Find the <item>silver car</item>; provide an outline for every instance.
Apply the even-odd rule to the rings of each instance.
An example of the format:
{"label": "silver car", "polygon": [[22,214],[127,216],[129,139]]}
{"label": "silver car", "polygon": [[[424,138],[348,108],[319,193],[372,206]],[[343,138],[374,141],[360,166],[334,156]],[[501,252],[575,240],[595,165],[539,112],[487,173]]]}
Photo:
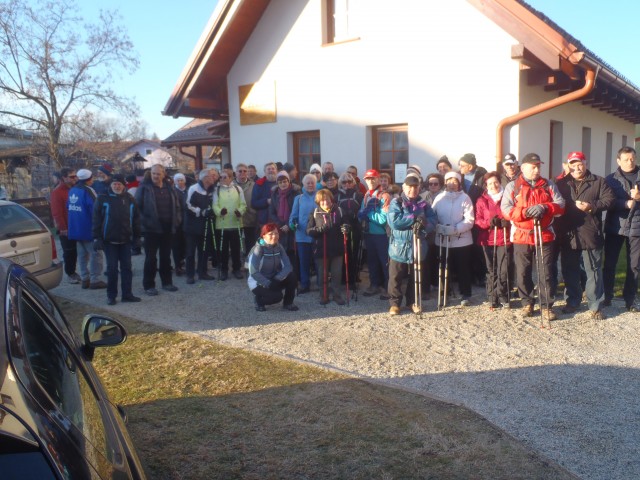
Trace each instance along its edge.
{"label": "silver car", "polygon": [[54,239],[46,225],[34,214],[22,206],[13,202],[0,200],[0,256],[8,259],[22,266],[32,274],[42,284],[45,289],[51,289],[57,287],[61,282],[63,271],[63,265],[57,258],[57,252]]}

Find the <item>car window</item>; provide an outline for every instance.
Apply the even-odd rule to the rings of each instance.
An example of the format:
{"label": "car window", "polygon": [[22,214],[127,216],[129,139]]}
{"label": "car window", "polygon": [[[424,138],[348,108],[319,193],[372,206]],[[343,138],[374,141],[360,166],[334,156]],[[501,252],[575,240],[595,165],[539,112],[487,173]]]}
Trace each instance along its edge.
{"label": "car window", "polygon": [[22,328],[22,338],[27,364],[39,385],[53,402],[58,410],[54,414],[58,421],[72,436],[77,437],[78,430],[91,446],[87,445],[83,439],[76,438],[78,446],[85,448],[85,455],[98,471],[107,472],[111,470],[105,459],[111,456],[107,449],[108,439],[98,400],[90,384],[72,353],[49,325],[46,314],[40,310],[36,303],[23,292],[20,303],[20,316]]}
{"label": "car window", "polygon": [[18,237],[36,233],[47,232],[46,227],[33,214],[23,207],[9,204],[0,207],[0,240]]}

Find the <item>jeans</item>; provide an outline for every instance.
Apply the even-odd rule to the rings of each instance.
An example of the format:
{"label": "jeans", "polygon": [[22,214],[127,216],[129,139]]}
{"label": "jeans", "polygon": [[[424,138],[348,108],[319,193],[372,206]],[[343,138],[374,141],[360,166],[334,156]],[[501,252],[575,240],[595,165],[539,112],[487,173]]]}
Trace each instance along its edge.
{"label": "jeans", "polygon": [[310,270],[313,259],[312,250],[312,242],[297,242],[297,249],[299,260],[299,272],[301,288],[306,289],[310,288]]}
{"label": "jeans", "polygon": [[76,241],[68,239],[68,237],[64,235],[59,235],[59,238],[63,253],[64,268],[65,272],[68,276],[76,273],[77,256],[77,252]]}
{"label": "jeans", "polygon": [[[155,280],[156,274],[159,271],[162,286],[172,285],[171,260],[172,232],[165,232],[163,233],[144,233],[144,239],[145,259],[144,263],[143,286],[144,290],[155,288]],[[159,270],[157,261],[159,255]]]}
{"label": "jeans", "polygon": [[388,252],[389,244],[387,234],[365,234],[365,242],[367,250],[367,261],[369,272],[370,282],[370,286],[375,287],[380,287],[387,288],[389,277],[388,267],[389,259]]}
{"label": "jeans", "polygon": [[599,311],[601,302],[604,300],[604,289],[602,264],[603,256],[603,249],[583,250],[576,250],[563,247],[561,253],[561,264],[562,272],[565,284],[565,297],[568,306],[577,307],[581,304],[582,295],[581,272],[581,258],[585,270],[587,279],[585,289],[589,310],[594,311]]}
{"label": "jeans", "polygon": [[[534,305],[535,299],[533,296],[533,266],[535,260],[537,269],[536,248],[534,245],[522,244],[514,244],[514,258],[516,266],[518,291],[523,305]],[[554,244],[548,243],[542,246],[544,260],[542,268],[543,272],[538,272],[538,285],[540,298],[543,304],[547,308],[552,307],[555,300],[555,292],[553,291],[552,268],[554,256]]]}
{"label": "jeans", "polygon": [[90,284],[94,284],[100,281],[100,275],[102,275],[103,269],[103,255],[102,251],[95,252],[93,248],[93,241],[84,241],[78,240],[76,243],[78,255],[78,264],[82,280],[90,280]]}
{"label": "jeans", "polygon": [[117,285],[118,281],[118,266],[120,266],[122,298],[132,296],[132,279],[131,256],[131,243],[119,244],[104,242],[104,250],[107,262],[107,297],[116,299],[118,291]]}
{"label": "jeans", "polygon": [[613,234],[606,234],[605,238],[604,255],[604,284],[605,300],[609,301],[613,298],[616,268],[619,256],[623,243],[626,245],[626,251],[627,267],[625,281],[623,289],[623,296],[627,307],[631,306],[635,300],[640,270],[640,237],[629,237]]}

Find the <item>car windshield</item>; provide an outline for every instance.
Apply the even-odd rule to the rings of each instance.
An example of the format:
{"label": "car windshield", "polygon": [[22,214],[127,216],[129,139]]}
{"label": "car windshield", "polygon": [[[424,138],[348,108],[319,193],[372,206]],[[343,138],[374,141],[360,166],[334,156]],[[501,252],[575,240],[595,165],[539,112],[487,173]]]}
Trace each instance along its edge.
{"label": "car windshield", "polygon": [[41,223],[33,214],[23,207],[16,205],[4,205],[0,207],[0,240],[33,234],[45,232],[46,228]]}

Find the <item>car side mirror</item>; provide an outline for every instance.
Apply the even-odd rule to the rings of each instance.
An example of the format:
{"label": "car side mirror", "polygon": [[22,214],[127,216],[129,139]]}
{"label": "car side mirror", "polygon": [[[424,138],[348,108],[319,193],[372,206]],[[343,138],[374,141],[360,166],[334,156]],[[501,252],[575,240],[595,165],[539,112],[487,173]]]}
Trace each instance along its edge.
{"label": "car side mirror", "polygon": [[83,323],[83,348],[89,360],[93,358],[94,349],[97,347],[115,346],[125,342],[127,337],[126,331],[123,325],[116,321],[108,317],[92,314],[84,316]]}

